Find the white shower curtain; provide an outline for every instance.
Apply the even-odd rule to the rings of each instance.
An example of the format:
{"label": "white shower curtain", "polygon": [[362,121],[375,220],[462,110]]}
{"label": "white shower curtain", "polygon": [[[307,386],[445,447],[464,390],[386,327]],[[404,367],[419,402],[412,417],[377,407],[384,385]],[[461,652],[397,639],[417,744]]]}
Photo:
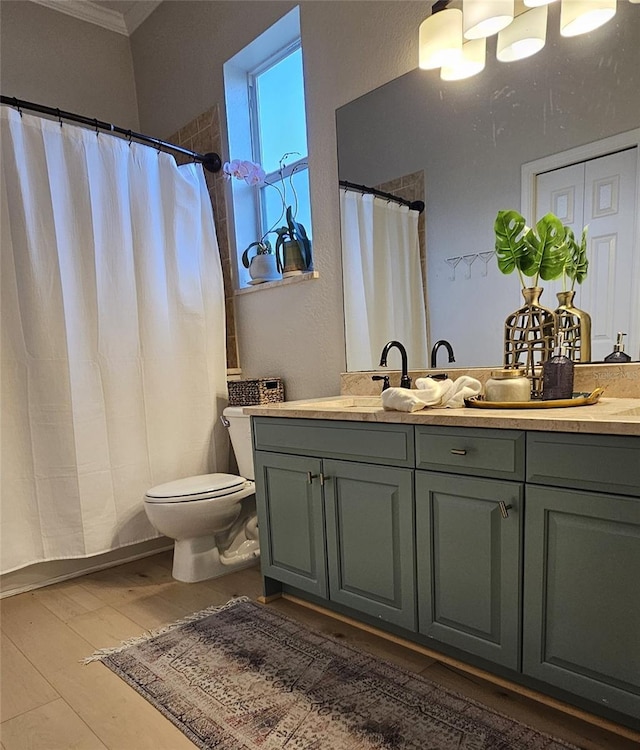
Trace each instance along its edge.
{"label": "white shower curtain", "polygon": [[427,363],[427,329],[424,287],[420,262],[418,231],[418,212],[385,199],[341,188],[341,221],[347,369],[353,371],[378,369],[382,350],[386,342],[393,339],[401,341],[407,349],[410,368],[423,369]]}
{"label": "white shower curtain", "polygon": [[102,133],[23,114],[2,106],[1,384],[1,573],[41,561],[91,556],[158,536],[145,517],[142,499],[148,487],[180,477],[215,470],[212,429],[220,403],[226,396],[226,354],[222,275],[211,206],[201,166],[178,166],[170,155]]}

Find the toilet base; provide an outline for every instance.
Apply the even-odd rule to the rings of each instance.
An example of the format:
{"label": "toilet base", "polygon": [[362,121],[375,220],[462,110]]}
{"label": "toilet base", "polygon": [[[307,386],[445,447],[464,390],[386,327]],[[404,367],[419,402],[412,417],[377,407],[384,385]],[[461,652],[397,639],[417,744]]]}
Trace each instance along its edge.
{"label": "toilet base", "polygon": [[223,553],[222,559],[213,534],[192,539],[175,541],[172,574],[173,578],[181,582],[192,583],[223,576],[235,571],[255,565],[259,558],[259,548],[242,550],[243,554],[233,554]]}

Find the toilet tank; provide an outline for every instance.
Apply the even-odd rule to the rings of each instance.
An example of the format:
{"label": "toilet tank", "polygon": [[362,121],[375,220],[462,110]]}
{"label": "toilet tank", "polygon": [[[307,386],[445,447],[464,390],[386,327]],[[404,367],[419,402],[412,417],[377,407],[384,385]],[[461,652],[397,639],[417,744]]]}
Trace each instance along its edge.
{"label": "toilet tank", "polygon": [[243,414],[243,407],[233,406],[223,409],[223,415],[229,423],[229,432],[240,475],[247,479],[255,479],[254,472],[250,423],[250,417]]}

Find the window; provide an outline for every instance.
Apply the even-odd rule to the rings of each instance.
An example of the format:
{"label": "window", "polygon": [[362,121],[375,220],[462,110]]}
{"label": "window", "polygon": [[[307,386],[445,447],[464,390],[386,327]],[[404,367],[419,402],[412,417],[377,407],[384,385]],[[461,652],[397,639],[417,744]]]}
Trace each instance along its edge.
{"label": "window", "polygon": [[248,81],[254,160],[260,163],[265,171],[267,184],[260,189],[260,226],[263,234],[283,221],[283,202],[273,185],[282,191],[285,204],[292,205],[298,221],[310,229],[310,217],[307,154],[307,145],[302,50],[299,40],[292,46],[284,50],[258,69],[249,74]]}
{"label": "window", "polygon": [[[286,224],[284,205],[292,207],[297,222],[302,223],[311,238],[311,213],[310,208],[303,64],[299,25],[299,10],[295,8],[225,64],[224,71],[229,159],[251,160],[260,164],[266,173],[265,185],[259,188],[248,186],[241,180],[231,180],[233,215],[237,259],[241,258],[246,247],[262,238],[266,233]],[[250,278],[242,263],[238,262],[237,285],[241,288],[248,285]],[[267,237],[273,247],[277,238],[274,232]]]}

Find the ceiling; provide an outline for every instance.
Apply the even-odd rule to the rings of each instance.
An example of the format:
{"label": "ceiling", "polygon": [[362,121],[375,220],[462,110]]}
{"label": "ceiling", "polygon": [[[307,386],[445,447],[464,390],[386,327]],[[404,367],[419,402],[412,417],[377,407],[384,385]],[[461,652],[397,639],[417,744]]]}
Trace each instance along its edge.
{"label": "ceiling", "polygon": [[31,0],[39,4],[85,21],[95,24],[124,35],[129,36],[160,4],[160,0]]}

